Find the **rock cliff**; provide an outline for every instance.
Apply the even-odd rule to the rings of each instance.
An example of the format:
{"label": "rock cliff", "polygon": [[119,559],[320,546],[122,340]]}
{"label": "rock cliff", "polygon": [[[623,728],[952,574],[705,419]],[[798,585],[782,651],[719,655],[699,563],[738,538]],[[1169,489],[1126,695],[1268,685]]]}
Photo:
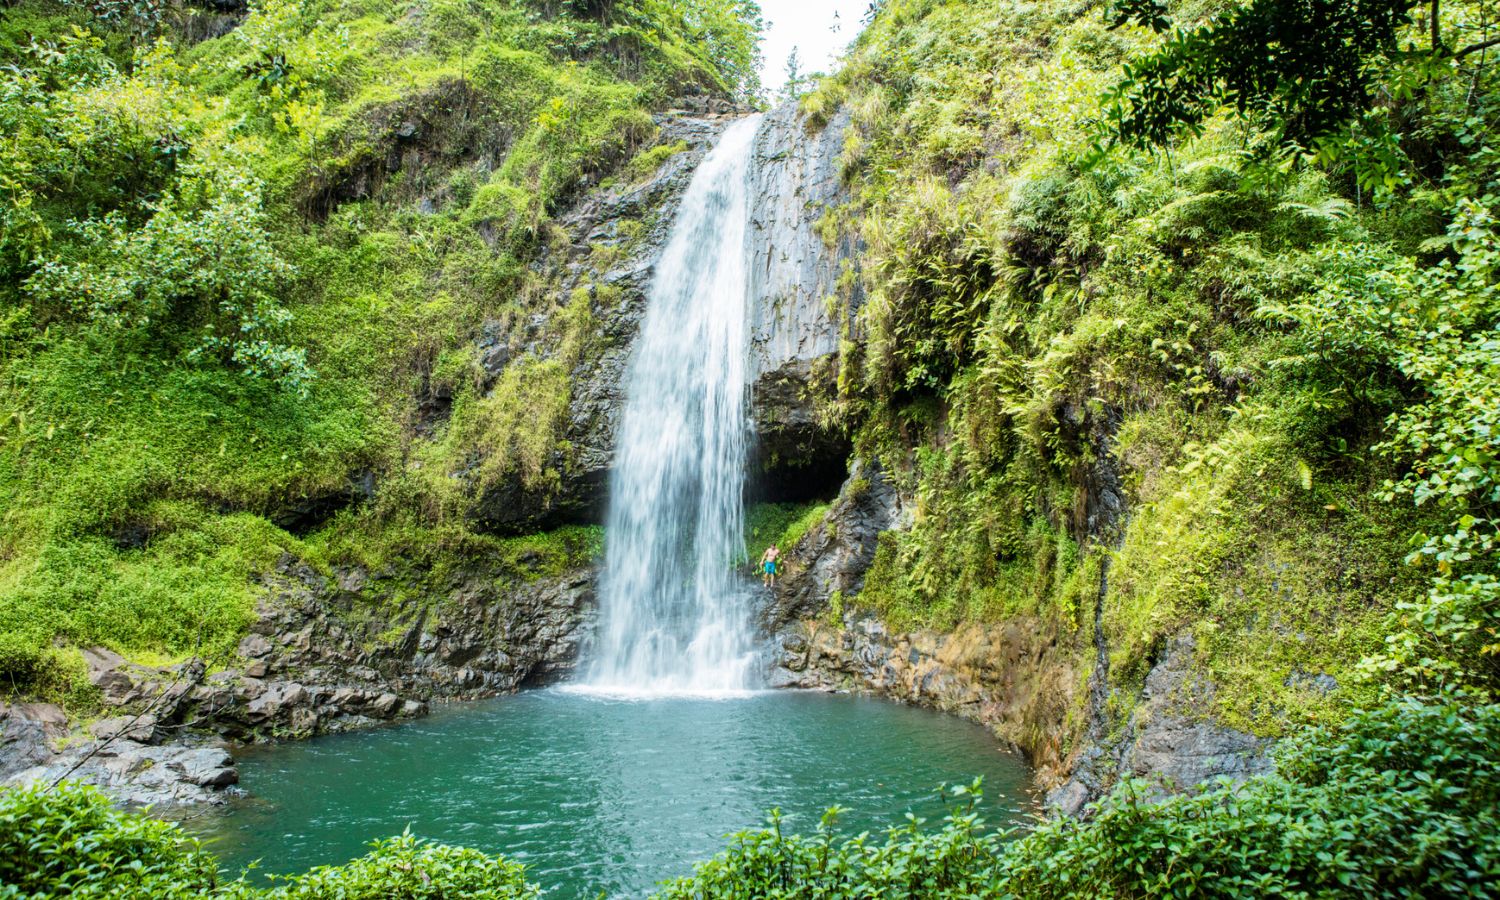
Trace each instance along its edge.
{"label": "rock cliff", "polygon": [[850,448],[848,440],[825,422],[818,407],[834,395],[840,337],[834,304],[848,304],[850,314],[862,300],[856,285],[848,300],[840,297],[839,280],[855,270],[860,245],[845,233],[830,241],[824,238],[823,218],[848,199],[838,163],[850,117],[842,111],[821,127],[811,128],[791,102],[766,114],[755,142],[755,187],[749,241],[751,291],[752,394],[756,447],[751,467],[761,495],[775,500],[825,491],[842,479]]}
{"label": "rock cliff", "polygon": [[[1110,598],[1107,561],[1101,567],[1089,632],[1069,632],[1042,618],[1015,614],[998,623],[965,622],[951,630],[894,631],[869,612],[854,612],[882,532],[909,527],[913,499],[904,497],[878,465],[854,461],[849,478],[824,519],[786,553],[787,570],[766,610],[763,626],[774,638],[771,681],[775,686],[872,693],[949,712],[980,723],[1028,755],[1048,793],[1050,808],[1076,816],[1126,774],[1146,779],[1163,791],[1184,791],[1221,777],[1242,778],[1270,770],[1270,743],[1212,721],[1214,685],[1195,664],[1193,638],[1185,633],[1172,640],[1154,661],[1138,696],[1120,697],[1109,681],[1109,650],[1098,623]],[[1082,471],[1082,501],[1072,517],[1080,538],[1096,545],[1113,545],[1126,513],[1126,496],[1111,445],[1110,417],[1104,416],[1092,426],[1095,460]],[[1131,710],[1121,721],[1111,709],[1111,697]],[[1091,632],[1096,637],[1092,646],[1080,638]]]}
{"label": "rock cliff", "polygon": [[[759,496],[782,498],[826,492],[843,479],[850,446],[846,436],[824,422],[818,407],[832,390],[840,335],[830,305],[841,276],[854,265],[859,247],[848,237],[829,245],[819,233],[823,214],[846,199],[836,164],[849,118],[844,114],[811,131],[792,103],[766,113],[753,150],[755,189],[748,251],[751,263],[752,416],[756,438],[752,485]],[[580,290],[590,293],[593,324],[585,351],[569,376],[570,394],[564,438],[549,464],[560,480],[531,487],[509,478],[483,492],[473,517],[491,532],[520,533],[570,523],[601,521],[626,371],[656,266],[668,238],[675,211],[696,167],[723,129],[745,111],[660,116],[658,147],[679,147],[651,175],[590,190],[557,219],[567,241],[546,251],[535,265],[559,297]],[[525,354],[551,355],[561,339],[540,319],[527,325],[536,339],[518,344],[497,322],[486,325],[478,350],[491,380]]]}
{"label": "rock cliff", "polygon": [[438,586],[405,573],[341,569],[331,579],[289,555],[265,579],[266,594],[254,625],[239,647],[242,665],[208,673],[197,659],[162,668],[136,665],[101,647],[85,651],[90,681],[98,689],[110,715],[85,727],[73,727],[59,707],[35,704],[0,708],[0,782],[20,784],[55,780],[64,775],[98,785],[120,801],[137,805],[218,802],[239,778],[223,739],[241,743],[307,737],[426,714],[431,702],[486,697],[567,676],[592,623],[594,571],[587,564],[555,573],[473,560],[452,570]]}

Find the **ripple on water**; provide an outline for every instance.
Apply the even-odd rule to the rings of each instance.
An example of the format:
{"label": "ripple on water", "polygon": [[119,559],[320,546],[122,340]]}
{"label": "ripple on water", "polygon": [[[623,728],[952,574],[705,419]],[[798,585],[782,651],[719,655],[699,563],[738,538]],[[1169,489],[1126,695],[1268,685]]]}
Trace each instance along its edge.
{"label": "ripple on water", "polygon": [[1012,820],[1031,808],[1029,771],[979,726],[926,711],[868,699],[788,692],[760,692],[737,698],[620,698],[556,689],[444,709],[421,722],[264,748],[248,748],[239,755],[242,784],[254,796],[194,822],[231,870],[259,857],[262,871],[283,874],[358,857],[369,839],[402,832],[506,854],[527,864],[530,876],[559,896],[641,896],[661,879],[691,873],[691,862],[721,850],[726,834],[762,823],[767,809],[780,807],[792,828],[811,829],[824,808],[837,803],[850,809],[842,824],[851,833],[898,823],[907,811],[939,818],[936,785],[986,778],[985,815],[992,821]]}

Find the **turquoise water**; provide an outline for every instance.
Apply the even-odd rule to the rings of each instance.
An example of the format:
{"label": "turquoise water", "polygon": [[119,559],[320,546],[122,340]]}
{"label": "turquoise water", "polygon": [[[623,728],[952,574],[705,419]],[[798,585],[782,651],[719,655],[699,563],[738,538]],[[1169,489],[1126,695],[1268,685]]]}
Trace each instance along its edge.
{"label": "turquoise water", "polygon": [[262,872],[287,873],[361,856],[369,839],[397,834],[407,827],[420,836],[506,854],[527,864],[530,876],[557,897],[642,896],[663,878],[691,873],[692,863],[718,852],[727,833],[761,824],[768,808],[781,807],[791,829],[810,830],[825,807],[838,803],[851,809],[841,822],[851,833],[898,823],[907,811],[939,819],[942,813],[934,788],[984,775],[986,819],[996,822],[1019,819],[1030,808],[1029,771],[982,728],[949,716],[875,700],[801,692],[769,692],[731,699],[620,700],[549,690],[443,709],[421,721],[370,731],[241,751],[241,785],[252,794],[225,812],[193,821],[231,871],[257,858]]}

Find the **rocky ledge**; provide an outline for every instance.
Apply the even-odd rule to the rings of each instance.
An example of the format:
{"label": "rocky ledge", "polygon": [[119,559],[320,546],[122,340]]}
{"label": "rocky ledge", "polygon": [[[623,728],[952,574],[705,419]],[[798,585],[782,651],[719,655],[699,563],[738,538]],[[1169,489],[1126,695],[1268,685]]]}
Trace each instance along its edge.
{"label": "rocky ledge", "polygon": [[594,615],[594,570],[587,565],[550,575],[477,564],[449,576],[445,590],[424,602],[397,600],[405,579],[348,567],[326,576],[288,555],[263,579],[267,590],[255,623],[239,646],[240,664],[210,673],[197,658],[169,667],[141,667],[102,647],[84,651],[90,681],[98,690],[108,716],[85,726],[71,723],[61,708],[45,704],[0,705],[0,784],[52,783],[62,776],[93,783],[124,804],[155,805],[223,802],[225,789],[239,781],[229,742],[248,743],[344,731],[425,714],[431,702],[490,697],[567,675]]}
{"label": "rocky ledge", "polygon": [[892,631],[876,616],[858,610],[858,597],[883,532],[907,527],[912,503],[877,466],[854,460],[849,477],[826,517],[785,554],[787,569],[761,622],[773,645],[771,682],[778,687],[865,692],[936,709],[979,722],[1029,757],[1055,811],[1079,815],[1124,773],[1147,779],[1164,791],[1184,791],[1221,777],[1242,778],[1270,770],[1269,742],[1213,721],[1214,685],[1196,665],[1192,637],[1185,634],[1170,642],[1154,662],[1139,698],[1118,698],[1131,713],[1116,729],[1079,726],[1080,711],[1088,707],[1089,678],[1096,650],[1079,631],[1060,631],[1057,625],[1018,614],[999,624],[964,623],[949,631]]}
{"label": "rocky ledge", "polygon": [[156,719],[150,715],[113,717],[96,723],[82,734],[71,733],[66,715],[60,707],[49,704],[0,705],[0,783],[13,786],[55,783],[64,778],[86,781],[102,788],[119,802],[136,807],[225,802],[225,789],[239,782],[233,757],[221,743],[153,745],[159,736]]}
{"label": "rocky ledge", "polygon": [[870,693],[947,712],[984,724],[1008,743],[1026,752],[1049,791],[1046,804],[1063,815],[1079,815],[1124,773],[1148,780],[1164,793],[1185,791],[1223,777],[1238,780],[1271,770],[1270,742],[1212,721],[1213,686],[1193,665],[1193,643],[1188,635],[1174,640],[1149,673],[1143,693],[1120,736],[1087,740],[1079,752],[1070,754],[1058,735],[1082,685],[1079,655],[1063,651],[1038,623],[1015,618],[1000,626],[964,625],[951,632],[892,632],[873,616],[863,615],[842,623],[803,619],[778,634],[773,681],[777,686]]}

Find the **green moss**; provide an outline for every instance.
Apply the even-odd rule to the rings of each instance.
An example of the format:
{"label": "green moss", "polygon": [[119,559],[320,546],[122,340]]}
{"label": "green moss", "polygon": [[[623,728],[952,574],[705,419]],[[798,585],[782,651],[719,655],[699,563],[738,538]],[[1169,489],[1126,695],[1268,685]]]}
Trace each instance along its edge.
{"label": "green moss", "polygon": [[765,503],[752,505],[746,512],[746,548],[749,561],[758,560],[768,547],[774,543],[785,553],[790,551],[805,535],[809,530],[821,523],[832,504],[821,502],[802,503]]}
{"label": "green moss", "polygon": [[638,153],[625,168],[625,176],[633,181],[642,181],[653,175],[672,157],[688,150],[689,146],[684,140],[667,144],[660,144]]}
{"label": "green moss", "polygon": [[[133,59],[137,36],[72,4],[26,0],[8,7],[0,28],[0,59],[23,68],[53,66],[29,82],[13,69],[5,78],[42,87],[5,92],[5,169],[21,176],[0,212],[0,530],[0,642],[17,687],[46,689],[52,641],[104,643],[142,658],[176,658],[201,643],[212,656],[233,645],[253,606],[256,573],[293,540],[265,522],[311,499],[342,493],[352,478],[374,472],[382,494],[377,517],[394,529],[426,529],[446,547],[464,543],[465,504],[503,478],[545,490],[568,460],[560,435],[571,371],[594,331],[588,295],[560,296],[528,269],[539,247],[556,239],[552,214],[582,185],[612,175],[656,135],[651,113],[688,83],[725,95],[744,91],[754,73],[736,65],[752,36],[741,12],[646,3],[620,28],[518,4],[426,3],[421,13],[368,1],[260,4],[228,35],[188,45],[169,32],[155,50]],[[173,298],[172,314],[128,325],[84,322],[67,304],[34,301],[20,286],[43,261],[78,256],[85,244],[69,221],[117,212],[128,231],[149,222],[162,193],[185,184],[191,167],[242,173],[268,213],[260,237],[294,268],[274,294],[293,319],[277,326],[276,341],[304,351],[316,376],[305,393],[250,376],[219,359],[184,357],[199,338],[206,298]],[[537,349],[493,375],[482,370],[474,347],[485,323]],[[55,59],[27,55],[30,39],[62,41],[76,24],[100,42],[69,42]],[[193,509],[192,522],[156,523],[163,500]],[[423,403],[436,394],[452,397],[452,417],[431,417]],[[149,530],[154,535],[142,551],[116,539]],[[680,149],[671,145],[647,152],[641,166]],[[538,315],[547,323],[537,334],[525,331]]]}

